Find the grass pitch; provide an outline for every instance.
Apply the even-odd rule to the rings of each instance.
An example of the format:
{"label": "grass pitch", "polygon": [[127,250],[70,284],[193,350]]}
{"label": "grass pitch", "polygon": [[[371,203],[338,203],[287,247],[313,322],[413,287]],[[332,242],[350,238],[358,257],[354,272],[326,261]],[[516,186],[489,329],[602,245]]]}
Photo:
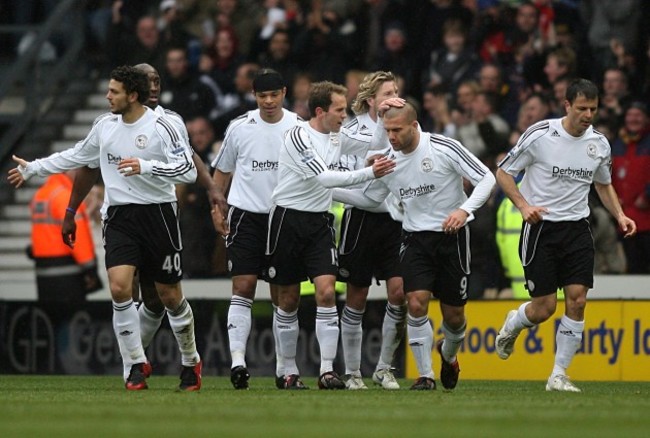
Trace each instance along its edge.
{"label": "grass pitch", "polygon": [[543,382],[513,381],[461,381],[454,392],[417,392],[408,390],[411,381],[399,380],[404,389],[390,392],[374,387],[366,391],[317,391],[315,378],[302,379],[311,389],[307,391],[282,391],[275,389],[273,378],[252,378],[250,391],[234,391],[227,377],[204,377],[202,390],[197,393],[176,393],[177,378],[155,376],[149,379],[149,390],[134,392],[125,391],[118,376],[0,376],[0,437],[43,437],[92,437],[190,437],[205,436],[228,437],[404,437],[425,436],[448,437],[650,437],[650,382],[576,382],[583,390],[582,394],[546,393]]}

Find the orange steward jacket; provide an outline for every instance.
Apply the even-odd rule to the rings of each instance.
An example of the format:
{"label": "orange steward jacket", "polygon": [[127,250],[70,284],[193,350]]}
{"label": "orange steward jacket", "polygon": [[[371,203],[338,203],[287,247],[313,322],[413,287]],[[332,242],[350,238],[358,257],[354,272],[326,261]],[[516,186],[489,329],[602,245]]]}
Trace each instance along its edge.
{"label": "orange steward jacket", "polygon": [[[68,275],[82,272],[97,265],[96,261],[89,219],[84,202],[80,205],[75,217],[76,227],[76,239],[74,249],[70,248],[63,243],[61,228],[73,185],[72,181],[66,174],[58,174],[49,177],[44,184],[36,193],[30,205],[32,224],[32,253],[37,263],[37,274],[52,275]],[[69,260],[68,266],[62,266],[61,262],[65,259]]]}

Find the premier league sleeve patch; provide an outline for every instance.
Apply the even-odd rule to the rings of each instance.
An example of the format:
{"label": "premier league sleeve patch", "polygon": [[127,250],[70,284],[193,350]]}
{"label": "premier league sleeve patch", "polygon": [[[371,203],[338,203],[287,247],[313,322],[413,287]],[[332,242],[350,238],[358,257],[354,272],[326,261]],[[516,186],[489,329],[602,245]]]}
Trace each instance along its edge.
{"label": "premier league sleeve patch", "polygon": [[299,150],[299,154],[303,163],[308,163],[314,160],[315,156],[313,150],[309,149],[305,149],[300,151]]}

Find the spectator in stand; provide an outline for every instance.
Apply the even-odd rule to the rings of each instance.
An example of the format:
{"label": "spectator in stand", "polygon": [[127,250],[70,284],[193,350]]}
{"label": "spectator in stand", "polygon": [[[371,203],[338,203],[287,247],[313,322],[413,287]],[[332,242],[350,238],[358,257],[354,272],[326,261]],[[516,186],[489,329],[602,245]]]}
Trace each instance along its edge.
{"label": "spectator in stand", "polygon": [[552,87],[552,96],[553,98],[550,102],[550,107],[551,113],[559,117],[565,116],[564,99],[565,101],[566,91],[573,78],[568,75],[564,75],[556,79],[556,80]]}
{"label": "spectator in stand", "polygon": [[627,74],[621,68],[607,68],[604,73],[602,87],[602,95],[599,106],[599,121],[607,124],[610,128],[616,132],[623,124],[623,111],[630,102],[631,98],[629,91]]}
{"label": "spectator in stand", "polygon": [[[565,47],[560,47],[549,52],[546,59],[546,63],[543,70],[546,77],[547,84],[552,87],[559,78],[565,76],[573,76],[576,72],[577,61],[575,52],[571,48]],[[537,91],[543,91],[546,86],[545,84],[537,84]]]}
{"label": "spectator in stand", "polygon": [[290,35],[288,31],[284,29],[277,29],[270,38],[266,50],[259,55],[258,60],[258,64],[263,68],[270,68],[280,73],[287,83],[287,99],[292,99],[292,86],[295,76],[299,71],[299,67],[292,53],[292,49]]}
{"label": "spectator in stand", "polygon": [[[452,122],[456,127],[457,129],[470,123],[472,110],[472,104],[480,90],[479,83],[473,80],[462,82],[455,95],[454,104],[451,114]],[[456,137],[457,139],[458,133],[457,132]]]}
{"label": "spectator in stand", "polygon": [[310,12],[307,16],[306,24],[297,34],[294,41],[294,49],[300,65],[312,76],[315,81],[330,80],[336,83],[345,83],[345,73],[352,68],[356,67],[356,59],[360,54],[358,47],[359,42],[356,35],[356,29],[352,23],[340,16],[335,9],[327,5],[321,5],[321,1],[314,1]]}
{"label": "spectator in stand", "polygon": [[441,85],[447,87],[453,94],[463,81],[474,77],[480,66],[480,60],[468,44],[468,39],[467,31],[460,20],[448,20],[443,26],[443,33],[444,47],[431,53],[429,62],[423,74],[422,83],[424,87],[430,86]]}
{"label": "spectator in stand", "polygon": [[234,38],[237,42],[240,53],[246,54],[249,53],[257,24],[264,11],[259,6],[257,0],[214,0],[211,12],[211,17],[204,21],[202,26],[203,32],[202,38],[204,46],[209,46],[214,40],[221,29],[232,29]]}
{"label": "spectator in stand", "polygon": [[266,50],[274,33],[278,30],[285,30],[287,27],[286,13],[280,0],[264,0],[259,2],[264,9],[263,13],[259,17],[258,25],[255,31],[255,36],[252,40],[251,46],[247,54],[247,58],[253,60],[258,59],[261,54]]}
{"label": "spectator in stand", "polygon": [[213,41],[201,58],[200,67],[201,72],[208,74],[217,85],[223,94],[227,94],[235,92],[233,79],[238,67],[243,63],[245,58],[240,52],[238,46],[238,40],[233,28],[227,27],[218,29]]}
{"label": "spectator in stand", "polygon": [[[190,184],[176,185],[176,192],[180,210],[179,221],[183,243],[184,278],[206,278],[218,274],[215,262],[215,256],[218,242],[223,246],[223,239],[219,239],[212,223],[211,214],[211,204],[207,196],[206,190],[196,181]],[[206,164],[210,162],[212,148],[215,140],[214,131],[211,124],[207,118],[200,116],[189,120],[186,124],[191,144],[195,154]],[[225,273],[225,264],[222,259],[221,274]]]}
{"label": "spectator in stand", "polygon": [[451,120],[451,114],[448,100],[448,95],[443,86],[436,86],[427,88],[423,93],[422,104],[423,110],[420,114],[420,118],[419,122],[423,131],[437,134],[441,134],[448,137],[456,139],[456,127]]}
{"label": "spectator in stand", "polygon": [[346,100],[347,102],[347,108],[348,120],[353,119],[355,115],[353,109],[352,111],[352,106],[356,98],[359,91],[359,87],[368,73],[368,72],[360,70],[352,69],[347,72],[346,75],[345,86],[347,90]]}
{"label": "spectator in stand", "polygon": [[484,65],[479,69],[478,80],[482,91],[494,93],[497,98],[497,106],[496,110],[503,119],[512,127],[515,123],[520,105],[510,86],[504,80],[502,70],[495,64],[489,63]]}
{"label": "spectator in stand", "polygon": [[460,142],[469,150],[486,164],[490,168],[494,167],[496,156],[507,149],[510,129],[507,123],[499,115],[495,113],[496,97],[493,93],[480,91],[472,103],[471,112],[471,118],[469,123],[458,128],[458,137]]}
{"label": "spectator in stand", "polygon": [[111,26],[109,27],[108,44],[109,56],[112,66],[127,64],[132,65],[146,62],[161,72],[164,66],[164,60],[165,48],[161,40],[155,16],[146,15],[136,21],[135,34],[122,14],[121,1],[116,1],[113,6]]}
{"label": "spectator in stand", "polygon": [[[474,21],[474,13],[472,9],[466,6],[470,2],[462,2],[455,0],[435,0],[424,2],[411,2],[410,7],[414,16],[413,21],[413,30],[410,34],[412,39],[417,38],[419,47],[418,52],[419,58],[428,59],[433,51],[437,50],[443,47],[443,29],[444,23],[450,20],[459,20],[466,29],[472,29]],[[403,17],[401,21],[407,24],[407,17]],[[401,2],[386,2],[390,4],[393,3],[399,4]]]}
{"label": "spectator in stand", "polygon": [[618,61],[615,53],[612,49],[612,45],[620,45],[623,52],[634,53],[639,40],[639,34],[642,15],[640,11],[644,8],[643,3],[647,8],[647,2],[640,0],[603,1],[599,0],[581,0],[579,8],[582,22],[587,24],[587,39],[594,61],[591,73],[595,78],[600,78],[606,68],[618,66]]}
{"label": "spectator in stand", "polygon": [[415,57],[408,49],[408,43],[406,31],[402,23],[396,21],[389,24],[384,32],[383,41],[383,45],[371,66],[371,71],[389,71],[404,78],[405,86],[402,90],[403,95],[411,94],[417,89],[416,82],[417,61]]}
{"label": "spectator in stand", "polygon": [[299,115],[302,119],[307,120],[311,118],[308,104],[309,92],[313,78],[307,73],[299,73],[295,76],[293,86],[293,95],[288,108]]}
{"label": "spectator in stand", "polygon": [[621,204],[625,214],[637,223],[638,231],[637,235],[624,239],[623,243],[628,263],[628,272],[632,274],[650,274],[650,121],[647,103],[636,101],[630,104],[625,112],[624,125],[612,145],[613,168],[612,173],[612,183],[621,200]]}
{"label": "spectator in stand", "polygon": [[182,46],[168,49],[166,56],[166,62],[163,77],[164,90],[160,95],[160,104],[170,110],[177,112],[183,119],[188,120],[200,116],[210,118],[214,118],[216,103],[216,85],[205,75],[200,75],[190,70],[187,54],[187,49]]}
{"label": "spectator in stand", "polygon": [[509,143],[511,147],[515,145],[523,132],[536,122],[549,118],[553,118],[555,117],[550,111],[550,101],[543,93],[534,93],[528,97],[521,107],[519,112],[517,124],[510,134],[510,138]]}
{"label": "spectator in stand", "polygon": [[541,70],[541,66],[535,67],[544,61],[540,57],[546,46],[540,31],[540,17],[538,9],[529,1],[524,1],[514,9],[508,6],[500,7],[483,19],[483,30],[479,30],[476,40],[479,42],[479,53],[482,60],[486,62],[499,64],[509,69],[516,61],[514,57],[520,57],[518,61],[526,71],[525,74],[534,76],[537,69]]}
{"label": "spectator in stand", "polygon": [[259,69],[259,65],[252,63],[244,63],[238,67],[234,78],[235,92],[227,96],[230,106],[226,108],[222,108],[219,115],[214,122],[216,134],[218,138],[223,138],[227,127],[232,120],[247,112],[257,108],[257,103],[253,91],[253,81]]}
{"label": "spectator in stand", "polygon": [[189,57],[190,64],[194,69],[198,65],[201,49],[200,41],[197,37],[186,30],[185,24],[181,19],[182,17],[177,0],[162,0],[159,5],[160,15],[158,22],[158,26],[162,43],[166,47],[178,46],[187,48]]}

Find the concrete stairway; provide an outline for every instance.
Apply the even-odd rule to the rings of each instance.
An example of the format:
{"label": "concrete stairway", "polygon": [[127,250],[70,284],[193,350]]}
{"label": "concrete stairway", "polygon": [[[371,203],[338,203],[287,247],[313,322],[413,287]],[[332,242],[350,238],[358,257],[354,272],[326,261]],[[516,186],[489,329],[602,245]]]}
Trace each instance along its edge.
{"label": "concrete stairway", "polygon": [[[80,79],[70,85],[63,96],[57,100],[35,130],[26,136],[24,143],[17,154],[29,159],[40,157],[72,147],[78,141],[85,137],[96,117],[106,112],[108,107],[105,97],[108,82],[89,79]],[[25,186],[14,191],[13,196],[4,196],[0,210],[0,299],[34,299],[36,295],[34,264],[26,255],[26,248],[30,243],[31,227],[29,204],[34,194],[43,182],[43,178],[36,177],[29,180]]]}

